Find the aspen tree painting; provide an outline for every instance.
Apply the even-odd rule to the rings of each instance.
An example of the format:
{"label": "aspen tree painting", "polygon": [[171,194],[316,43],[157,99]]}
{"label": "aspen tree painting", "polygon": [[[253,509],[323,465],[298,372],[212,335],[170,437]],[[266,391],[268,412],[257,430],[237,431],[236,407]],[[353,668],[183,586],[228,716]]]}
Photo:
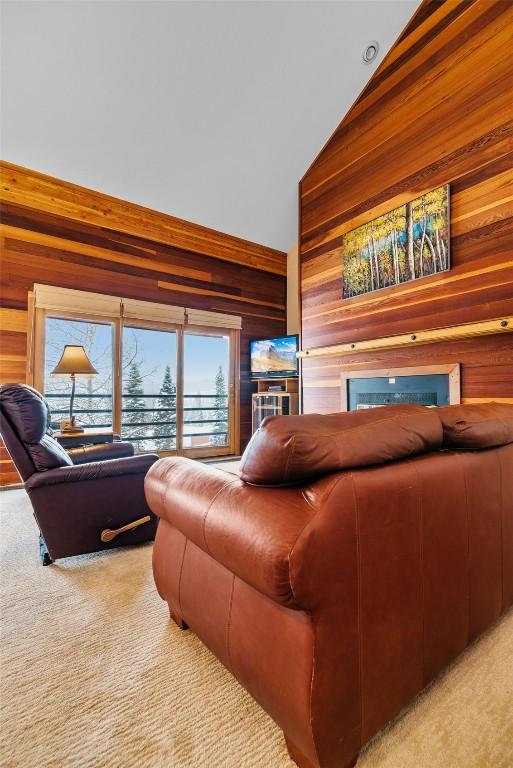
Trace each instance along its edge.
{"label": "aspen tree painting", "polygon": [[449,185],[443,185],[344,235],[342,245],[343,271],[343,297],[349,298],[369,292],[431,275],[449,269]]}

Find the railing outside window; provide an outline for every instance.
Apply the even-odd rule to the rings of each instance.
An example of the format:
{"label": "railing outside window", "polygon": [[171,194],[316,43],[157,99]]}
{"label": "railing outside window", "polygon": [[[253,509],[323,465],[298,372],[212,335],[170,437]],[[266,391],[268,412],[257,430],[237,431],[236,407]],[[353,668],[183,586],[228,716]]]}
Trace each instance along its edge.
{"label": "railing outside window", "polygon": [[[137,451],[158,450],[174,450],[176,446],[176,395],[164,395],[159,393],[133,395],[123,394],[122,417],[122,437],[134,443]],[[185,447],[217,446],[226,445],[228,433],[228,396],[213,394],[185,394],[184,399],[184,441]],[[80,394],[75,395],[74,414],[84,427],[95,427],[99,429],[107,429],[112,427],[112,395],[108,393]],[[69,396],[62,393],[46,393],[52,415],[52,429],[58,429],[60,420],[67,417],[69,413]],[[148,403],[141,407],[129,407],[132,400],[143,400]],[[155,405],[161,403],[167,399],[165,407]]]}

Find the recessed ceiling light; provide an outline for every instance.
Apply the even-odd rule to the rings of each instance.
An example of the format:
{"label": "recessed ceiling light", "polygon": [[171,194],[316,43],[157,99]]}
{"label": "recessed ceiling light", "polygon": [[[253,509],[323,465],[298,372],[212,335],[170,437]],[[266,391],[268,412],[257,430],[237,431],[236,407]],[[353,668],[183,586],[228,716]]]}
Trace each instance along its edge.
{"label": "recessed ceiling light", "polygon": [[362,53],[362,59],[363,63],[368,64],[373,62],[377,56],[379,49],[379,43],[376,41],[368,41],[365,46]]}

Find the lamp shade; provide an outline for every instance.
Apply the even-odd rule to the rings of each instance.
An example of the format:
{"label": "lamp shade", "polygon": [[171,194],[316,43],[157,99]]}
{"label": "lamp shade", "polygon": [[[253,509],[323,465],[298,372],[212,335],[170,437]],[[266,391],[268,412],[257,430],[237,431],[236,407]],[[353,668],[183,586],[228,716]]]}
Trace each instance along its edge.
{"label": "lamp shade", "polygon": [[63,352],[59,361],[53,370],[50,375],[55,376],[68,376],[72,374],[91,376],[98,373],[91,363],[87,355],[83,346],[79,345],[65,345]]}

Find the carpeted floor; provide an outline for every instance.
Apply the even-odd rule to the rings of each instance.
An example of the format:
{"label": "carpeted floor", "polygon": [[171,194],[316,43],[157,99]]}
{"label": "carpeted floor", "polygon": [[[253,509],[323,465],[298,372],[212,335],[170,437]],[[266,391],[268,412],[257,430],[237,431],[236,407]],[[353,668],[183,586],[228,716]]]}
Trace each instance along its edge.
{"label": "carpeted floor", "polygon": [[[1,768],[35,768],[45,764],[63,768],[291,768],[279,729],[191,632],[183,633],[169,621],[165,604],[160,601],[152,582],[150,545],[66,560],[45,569],[39,564],[36,528],[24,490],[0,493],[2,558],[1,719],[0,760]],[[361,756],[357,768],[511,768],[513,764],[513,616],[512,612],[470,650],[384,733],[380,734]]]}

